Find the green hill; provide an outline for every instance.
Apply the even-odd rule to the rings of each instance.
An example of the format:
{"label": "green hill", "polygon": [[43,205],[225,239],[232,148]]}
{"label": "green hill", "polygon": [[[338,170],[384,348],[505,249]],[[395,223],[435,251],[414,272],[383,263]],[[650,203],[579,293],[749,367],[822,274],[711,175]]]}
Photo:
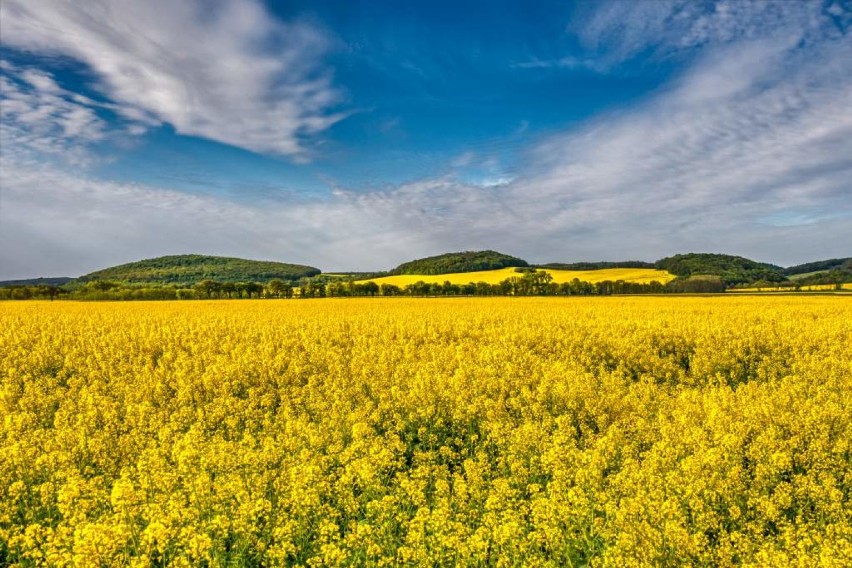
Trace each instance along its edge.
{"label": "green hill", "polygon": [[529,264],[522,259],[490,250],[484,251],[469,251],[449,253],[415,260],[401,264],[388,273],[392,275],[413,274],[431,275],[481,271],[499,269],[509,267],[525,267]]}
{"label": "green hill", "polygon": [[852,272],[852,257],[848,258],[844,258],[832,259],[807,263],[789,267],[782,270],[784,275],[791,276],[831,271],[835,271]]}
{"label": "green hill", "polygon": [[601,262],[586,262],[564,263],[551,263],[536,265],[539,268],[547,268],[557,270],[579,270],[583,271],[608,269],[617,268],[655,268],[654,263],[641,261],[623,261],[611,262],[603,261]]}
{"label": "green hill", "polygon": [[852,282],[852,258],[839,258],[807,263],[786,268],[782,272],[798,286],[802,286],[847,283]]}
{"label": "green hill", "polygon": [[66,277],[42,277],[38,278],[0,281],[0,287],[36,286],[61,286],[71,282],[74,278]]}
{"label": "green hill", "polygon": [[655,263],[656,268],[667,271],[683,279],[696,275],[708,275],[717,276],[727,285],[750,283],[761,281],[766,282],[780,282],[786,280],[782,268],[778,266],[754,261],[743,257],[720,254],[702,253],[677,254],[671,257],[663,258]]}
{"label": "green hill", "polygon": [[138,261],[104,269],[82,276],[79,280],[83,282],[98,280],[135,284],[193,284],[206,278],[220,282],[266,282],[273,279],[292,281],[320,274],[320,270],[314,267],[276,262],[192,254],[167,256]]}

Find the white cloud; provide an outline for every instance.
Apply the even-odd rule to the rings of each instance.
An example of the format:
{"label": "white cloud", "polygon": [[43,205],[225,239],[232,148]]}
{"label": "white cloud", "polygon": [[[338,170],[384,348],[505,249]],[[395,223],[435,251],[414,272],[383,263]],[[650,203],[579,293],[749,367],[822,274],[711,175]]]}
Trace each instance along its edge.
{"label": "white cloud", "polygon": [[84,146],[103,139],[107,136],[108,125],[96,112],[96,106],[85,99],[60,87],[50,74],[32,69],[19,69],[7,62],[3,62],[3,69],[6,75],[0,77],[0,138],[2,142],[2,153],[8,158],[14,154],[18,160],[35,160],[45,154],[59,157],[66,163],[80,165],[89,163],[91,158]]}
{"label": "white cloud", "polygon": [[330,201],[272,202],[250,205],[210,196],[198,196],[146,185],[110,182],[59,169],[5,160],[0,163],[3,173],[2,205],[0,215],[0,277],[8,278],[37,273],[75,275],[115,263],[172,253],[199,252],[306,263],[327,268],[354,268],[384,265],[383,259],[395,259],[404,251],[426,252],[430,247],[420,231],[407,231],[401,226],[409,219],[422,220],[423,209],[403,214],[398,207],[404,202],[429,207],[431,200],[418,198],[418,188],[399,189],[394,195],[371,194],[367,196],[342,192]]}
{"label": "white cloud", "polygon": [[472,151],[467,151],[459,155],[451,161],[451,166],[455,168],[460,168],[465,167],[469,165],[473,162],[476,157],[476,153]]}
{"label": "white cloud", "polygon": [[[777,262],[795,262],[807,258],[803,251],[822,248],[817,256],[847,255],[852,237],[852,203],[848,181],[852,176],[852,79],[852,64],[841,55],[852,48],[849,40],[843,38],[805,52],[769,48],[759,41],[738,45],[735,56],[726,50],[707,57],[666,93],[630,112],[599,119],[581,130],[552,140],[534,151],[534,174],[512,185],[512,200],[523,204],[523,195],[529,196],[523,226],[537,219],[541,232],[565,236],[573,256],[589,258],[662,254],[693,249],[738,252]],[[767,225],[760,220],[773,214],[796,220],[796,228]],[[539,215],[548,202],[555,213]]]}
{"label": "white cloud", "polygon": [[[721,20],[712,20],[719,38],[736,38],[706,45],[692,67],[656,97],[635,107],[605,116],[536,145],[526,157],[526,166],[513,172],[514,181],[486,187],[444,176],[379,191],[358,192],[337,188],[330,196],[310,200],[245,204],[212,197],[193,196],[149,186],[118,184],[19,160],[8,153],[1,153],[0,262],[3,277],[76,274],[120,262],[169,253],[200,252],[308,263],[324,269],[385,269],[409,258],[453,250],[494,248],[535,261],[653,259],[676,252],[720,251],[783,264],[849,255],[852,238],[852,106],[852,38],[830,33],[792,44],[771,29],[764,38],[754,31],[743,32],[737,19],[734,33],[721,30]],[[476,156],[458,156],[458,167],[473,165]],[[52,85],[42,80],[41,88],[48,94]],[[823,23],[806,23],[807,30]]]}
{"label": "white cloud", "polygon": [[[824,16],[828,13],[821,2],[801,2],[785,0],[744,1],[740,0],[718,0],[711,2],[698,2],[691,0],[657,0],[651,1],[615,0],[610,2],[581,4],[577,15],[568,27],[568,31],[575,35],[583,45],[593,52],[600,66],[612,66],[641,54],[652,54],[659,58],[698,48],[715,48],[745,41],[786,40],[789,44],[798,41],[821,43],[827,36],[841,36],[836,23]],[[838,5],[834,10],[843,8]]]}
{"label": "white cloud", "polygon": [[562,68],[576,69],[581,68],[596,69],[600,68],[595,59],[591,58],[580,58],[572,56],[565,56],[557,59],[541,59],[535,58],[517,63],[512,64],[511,67],[522,69],[539,69]]}
{"label": "white cloud", "polygon": [[254,151],[287,155],[303,160],[308,154],[307,140],[342,118],[342,113],[330,111],[340,102],[340,95],[333,86],[330,72],[322,68],[321,59],[330,47],[330,39],[315,27],[303,22],[284,23],[274,19],[257,1],[245,0],[240,2],[188,0],[178,2],[121,0],[76,2],[44,0],[35,3],[16,0],[4,0],[0,6],[0,36],[6,46],[47,55],[72,57],[87,64],[98,78],[97,87],[118,104],[116,110],[137,124],[168,122],[180,133],[208,138]]}

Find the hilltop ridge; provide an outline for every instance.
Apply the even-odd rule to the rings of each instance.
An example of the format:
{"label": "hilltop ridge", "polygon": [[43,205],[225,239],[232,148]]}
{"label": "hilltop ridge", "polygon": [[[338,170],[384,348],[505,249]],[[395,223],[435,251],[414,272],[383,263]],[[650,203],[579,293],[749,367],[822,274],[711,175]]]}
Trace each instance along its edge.
{"label": "hilltop ridge", "polygon": [[759,262],[739,256],[714,253],[686,253],[660,259],[655,264],[656,268],[667,271],[682,279],[698,276],[716,276],[726,285],[746,284],[752,282],[762,281],[767,282],[781,282],[786,279],[780,266]]}
{"label": "hilltop ridge", "polygon": [[189,254],[187,255],[171,255],[137,261],[103,269],[81,276],[78,280],[83,283],[98,280],[113,281],[134,284],[192,284],[205,279],[211,279],[223,282],[236,282],[240,281],[267,282],[274,279],[294,281],[307,277],[315,276],[321,273],[319,269],[309,266],[270,261],[251,260],[238,258]]}
{"label": "hilltop ridge", "polygon": [[852,281],[852,257],[836,258],[805,263],[787,268],[738,256],[715,253],[691,253],[677,254],[652,262],[634,260],[615,262],[609,261],[555,262],[532,264],[521,258],[492,250],[454,252],[417,259],[402,263],[389,271],[323,273],[320,269],[306,265],[197,254],[169,255],[127,263],[98,270],[76,278],[40,278],[0,281],[0,287],[45,286],[60,286],[69,289],[99,281],[132,286],[191,286],[203,280],[212,280],[223,283],[249,282],[264,283],[275,280],[293,283],[308,279],[334,280],[338,281],[372,279],[388,276],[433,276],[504,270],[509,268],[540,269],[551,271],[600,271],[625,269],[665,271],[676,277],[677,283],[691,280],[716,281],[728,288],[779,284],[788,285],[831,284]]}
{"label": "hilltop ridge", "polygon": [[492,250],[483,251],[468,251],[448,253],[414,260],[400,264],[389,272],[390,275],[416,274],[431,275],[482,271],[500,269],[510,267],[525,267],[530,266],[525,260]]}

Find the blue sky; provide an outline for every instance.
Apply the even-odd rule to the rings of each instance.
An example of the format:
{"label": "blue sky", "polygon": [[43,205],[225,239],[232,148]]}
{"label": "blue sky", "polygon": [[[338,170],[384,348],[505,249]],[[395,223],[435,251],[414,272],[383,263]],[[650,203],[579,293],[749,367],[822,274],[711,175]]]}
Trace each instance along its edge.
{"label": "blue sky", "polygon": [[852,5],[849,1],[773,2],[646,0],[618,2],[144,2],[3,1],[0,12],[0,278],[81,274],[104,266],[153,256],[194,252],[306,263],[328,270],[382,270],[410,258],[455,250],[494,248],[535,262],[634,259],[653,260],[676,252],[719,251],[785,264],[851,254],[852,234]]}

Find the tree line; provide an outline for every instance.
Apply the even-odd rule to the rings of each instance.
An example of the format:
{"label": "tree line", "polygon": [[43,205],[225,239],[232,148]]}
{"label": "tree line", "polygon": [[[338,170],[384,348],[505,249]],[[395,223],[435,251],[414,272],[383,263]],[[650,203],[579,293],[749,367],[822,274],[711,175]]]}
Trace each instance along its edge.
{"label": "tree line", "polygon": [[324,277],[306,278],[296,282],[274,279],[264,284],[255,282],[219,282],[208,278],[191,286],[181,285],[168,285],[148,287],[108,281],[96,280],[74,288],[49,285],[0,287],[0,300],[55,299],[88,300],[92,301],[224,299],[412,296],[546,296],[634,294],[657,294],[669,292],[709,292],[717,290],[665,286],[659,282],[637,283],[618,280],[592,283],[575,279],[571,282],[555,283],[551,274],[529,268],[496,284],[481,282],[457,284],[446,281],[442,283],[429,283],[421,281],[405,286],[370,281],[362,282]]}
{"label": "tree line", "polygon": [[[446,281],[442,283],[420,281],[404,286],[371,281],[363,282],[321,276],[303,279],[297,282],[275,279],[265,283],[251,282],[219,282],[212,279],[205,279],[193,285],[144,287],[115,282],[96,280],[74,288],[49,285],[15,286],[0,288],[0,300],[61,299],[102,301],[117,300],[181,300],[204,299],[303,298],[401,296],[429,297],[434,296],[598,296],[628,294],[705,293],[718,293],[726,291],[727,285],[718,277],[701,277],[679,278],[665,285],[656,281],[641,283],[620,280],[591,283],[576,278],[569,282],[555,283],[551,274],[532,268],[518,268],[518,274],[495,284],[480,281],[462,284]],[[795,283],[791,283],[790,289],[798,289]]]}

